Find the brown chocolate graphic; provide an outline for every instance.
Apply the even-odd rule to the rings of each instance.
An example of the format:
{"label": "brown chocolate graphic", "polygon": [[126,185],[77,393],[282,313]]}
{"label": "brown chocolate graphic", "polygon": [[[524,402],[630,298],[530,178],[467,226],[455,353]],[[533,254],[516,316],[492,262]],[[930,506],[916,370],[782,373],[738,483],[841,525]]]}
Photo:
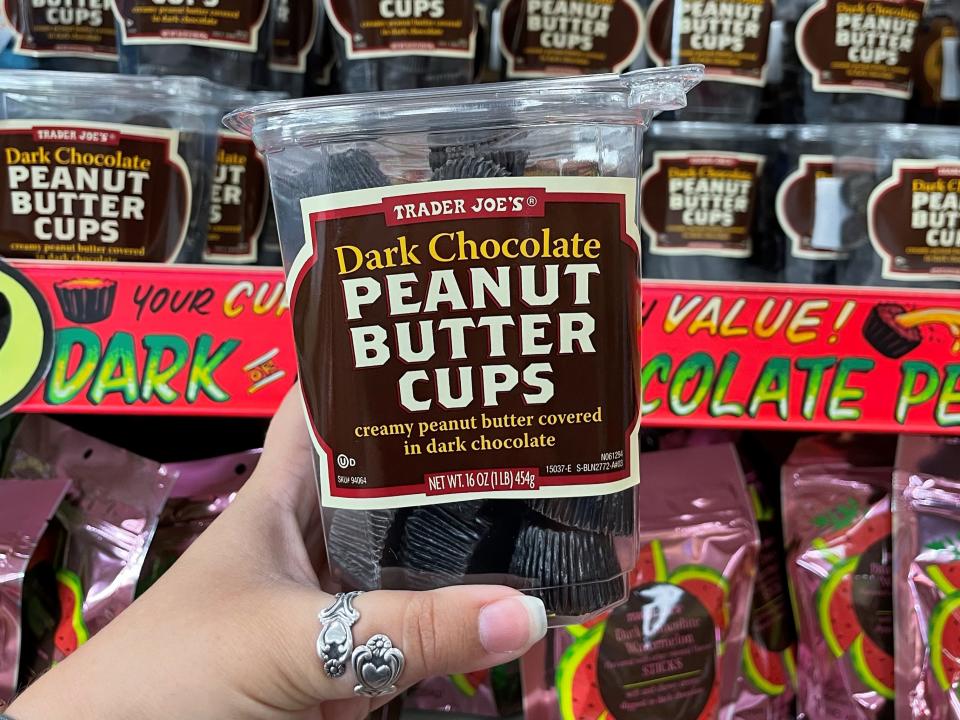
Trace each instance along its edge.
{"label": "brown chocolate graphic", "polygon": [[676,58],[673,51],[675,4],[673,0],[653,0],[647,15],[648,51],[659,66],[697,63],[705,65],[705,79],[716,81],[761,86],[765,84],[770,20],[773,14],[773,1],[766,0],[686,0],[680,4],[679,54]]}
{"label": "brown chocolate graphic", "polygon": [[507,61],[507,77],[540,77],[550,75],[573,75],[622,71],[631,65],[642,49],[644,30],[642,11],[634,0],[506,0],[501,9],[501,46]]}
{"label": "brown chocolate graphic", "polygon": [[[626,235],[625,196],[555,194],[506,178],[483,180],[465,190],[461,180],[424,195],[419,185],[406,196],[384,198],[384,190],[362,191],[351,208],[308,215],[319,252],[291,277],[293,313],[305,399],[317,442],[324,448],[320,477],[330,477],[322,491],[341,498],[402,497],[409,494],[446,495],[452,500],[465,491],[496,496],[502,490],[546,491],[552,486],[607,483],[631,477],[636,463],[629,446],[637,415],[633,373],[634,290],[637,258],[636,241]],[[590,180],[562,186],[589,194]]]}
{"label": "brown chocolate graphic", "polygon": [[313,44],[318,24],[317,8],[315,0],[276,0],[273,9],[273,36],[270,60],[270,69],[286,72],[304,72],[306,68],[306,57]]}
{"label": "brown chocolate graphic", "polygon": [[265,221],[269,197],[268,180],[264,161],[252,141],[241,135],[224,131],[220,134],[210,207],[210,218],[204,260],[218,262],[255,262],[257,257],[258,240]]}
{"label": "brown chocolate graphic", "polygon": [[123,36],[123,42],[130,45],[171,43],[223,48],[238,51],[256,52],[259,28],[264,21],[268,7],[268,0],[209,0],[183,5],[158,4],[150,0],[115,0],[115,6]]}
{"label": "brown chocolate graphic", "polygon": [[468,0],[325,0],[328,14],[334,29],[345,41],[347,59],[353,59],[371,56],[409,55],[472,58],[474,53],[476,30],[476,15],[473,3]]}
{"label": "brown chocolate graphic", "polygon": [[736,257],[748,257],[752,250],[757,187],[765,158],[759,155],[703,151],[665,151],[654,153],[652,167],[643,175],[641,187],[641,220],[644,230],[650,239],[650,251],[655,254],[691,254]]}
{"label": "brown chocolate graphic", "polygon": [[3,7],[9,26],[17,36],[14,53],[36,57],[77,57],[116,60],[116,46],[114,17],[110,0],[86,0],[80,3],[68,3],[57,0],[4,0]]}
{"label": "brown chocolate graphic", "polygon": [[173,130],[77,121],[0,121],[0,135],[3,139],[0,174],[0,224],[5,229],[0,240],[0,255],[6,257],[63,260],[170,262],[177,256],[185,236],[191,205],[191,184],[186,164],[177,153],[178,133]]}
{"label": "brown chocolate graphic", "polygon": [[810,155],[800,155],[798,168],[785,179],[778,190],[776,208],[777,219],[781,227],[791,242],[791,253],[794,257],[821,260],[843,257],[842,253],[814,247],[812,243],[815,216],[816,196],[816,181],[820,178],[832,177],[834,173],[834,158],[830,156]]}
{"label": "brown chocolate graphic", "polygon": [[910,96],[918,26],[923,13],[923,0],[819,0],[801,18],[796,31],[796,47],[801,60],[811,76],[814,90],[821,92],[861,92],[905,99]]}
{"label": "brown chocolate graphic", "polygon": [[883,260],[883,277],[895,279],[936,280],[947,276],[960,277],[960,162],[920,160],[896,160],[890,177],[876,187],[870,197],[868,214],[870,239]]}

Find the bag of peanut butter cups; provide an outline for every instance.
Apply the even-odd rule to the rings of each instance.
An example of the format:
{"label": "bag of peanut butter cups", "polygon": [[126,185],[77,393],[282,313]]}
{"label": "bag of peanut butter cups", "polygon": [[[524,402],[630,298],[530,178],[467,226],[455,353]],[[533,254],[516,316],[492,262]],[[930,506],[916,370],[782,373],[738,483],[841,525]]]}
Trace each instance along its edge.
{"label": "bag of peanut butter cups", "polygon": [[893,444],[885,437],[817,436],[800,441],[782,470],[783,523],[787,554],[787,569],[799,637],[797,660],[797,712],[812,720],[827,718],[893,718],[894,683],[892,581],[891,496]]}
{"label": "bag of peanut butter cups", "polygon": [[199,261],[206,241],[210,197],[220,111],[215,99],[215,85],[195,78],[156,78],[98,74],[11,71],[0,74],[0,127],[4,148],[0,161],[0,224],[4,229],[0,244],[0,256],[7,258],[170,263]]}
{"label": "bag of peanut butter cups", "polygon": [[[8,51],[0,53],[0,68],[15,69],[39,69],[56,71],[115,72],[117,68],[116,29],[112,3],[105,0],[85,0],[81,2],[65,2],[61,0],[5,0],[0,6],[0,26],[5,24],[12,37]],[[0,36],[0,50],[6,44]]]}
{"label": "bag of peanut butter cups", "polygon": [[635,488],[640,476],[637,390],[636,285],[638,270],[637,185],[641,130],[657,111],[678,107],[700,74],[696,67],[634,73],[286,102],[235,112],[225,122],[252,137],[267,159],[280,233],[331,567],[344,586],[421,588],[470,582],[504,582],[542,597],[555,623],[585,618],[622,601],[636,549]]}
{"label": "bag of peanut butter cups", "polygon": [[33,481],[2,479],[0,483],[0,711],[12,700],[17,691],[21,656],[21,638],[27,633],[24,624],[24,598],[25,578],[48,523],[58,508],[70,484],[68,480],[56,479]]}
{"label": "bag of peanut butter cups", "polygon": [[56,516],[65,534],[62,551],[50,560],[57,565],[52,579],[57,595],[54,602],[35,603],[31,623],[48,631],[38,648],[32,673],[41,673],[76,650],[133,602],[137,581],[161,512],[175,478],[165,467],[36,414],[25,418],[11,440],[4,471],[5,476],[25,479],[68,478],[73,485]]}
{"label": "bag of peanut butter cups", "polygon": [[960,685],[960,529],[960,445],[954,437],[902,436],[899,443],[894,481],[894,602],[896,633],[897,716],[922,720],[947,720],[960,717],[957,690]]}

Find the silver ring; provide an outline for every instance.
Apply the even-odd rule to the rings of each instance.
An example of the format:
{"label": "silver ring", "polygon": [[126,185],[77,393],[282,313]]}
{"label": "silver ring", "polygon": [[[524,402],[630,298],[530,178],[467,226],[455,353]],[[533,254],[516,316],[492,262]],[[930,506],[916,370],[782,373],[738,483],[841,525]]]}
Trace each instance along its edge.
{"label": "silver ring", "polygon": [[317,652],[323,663],[324,672],[331,680],[344,676],[347,661],[353,649],[352,627],[360,617],[359,613],[353,606],[353,601],[361,592],[337,593],[333,603],[319,614],[322,627],[317,640]]}
{"label": "silver ring", "polygon": [[386,635],[378,634],[370,638],[365,644],[354,649],[352,655],[352,663],[357,682],[354,690],[355,694],[368,697],[376,697],[397,692],[396,683],[404,668],[405,660],[402,652],[392,644],[391,640]]}

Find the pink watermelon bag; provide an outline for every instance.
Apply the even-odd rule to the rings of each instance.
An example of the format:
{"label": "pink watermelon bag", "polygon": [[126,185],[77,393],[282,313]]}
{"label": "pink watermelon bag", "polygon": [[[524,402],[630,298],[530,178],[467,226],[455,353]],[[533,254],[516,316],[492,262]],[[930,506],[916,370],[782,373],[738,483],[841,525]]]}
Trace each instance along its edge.
{"label": "pink watermelon bag", "polygon": [[955,438],[913,437],[905,436],[900,439],[894,481],[894,526],[896,542],[894,550],[896,633],[897,717],[942,720],[960,718],[960,528],[960,442]]}
{"label": "pink watermelon bag", "polygon": [[799,635],[797,666],[798,686],[798,714],[811,720],[864,720],[893,717],[893,641],[891,525],[892,443],[889,438],[850,438],[825,436],[801,440],[782,471],[782,497],[788,573]]}

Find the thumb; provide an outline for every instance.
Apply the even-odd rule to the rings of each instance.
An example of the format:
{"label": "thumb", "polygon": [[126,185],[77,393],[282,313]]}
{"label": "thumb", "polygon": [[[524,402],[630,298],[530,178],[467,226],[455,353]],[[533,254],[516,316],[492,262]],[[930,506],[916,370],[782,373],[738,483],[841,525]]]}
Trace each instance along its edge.
{"label": "thumb", "polygon": [[[352,601],[359,618],[353,628],[354,648],[360,647],[376,635],[386,635],[404,657],[403,669],[395,684],[399,690],[432,676],[469,672],[498,665],[519,657],[546,635],[547,619],[542,601],[505,587],[470,585],[444,588],[425,592],[378,591],[361,594]],[[317,655],[316,639],[321,627],[317,614],[333,602],[333,598],[326,594],[306,593],[301,601],[310,604],[315,621],[312,633],[289,633],[286,638],[307,638],[301,649],[303,660],[298,666],[306,671],[303,677],[307,691],[316,702],[353,697],[356,678],[348,658],[346,675],[337,679],[328,678],[323,671],[323,662]],[[287,617],[311,617],[305,607],[299,614]]]}

